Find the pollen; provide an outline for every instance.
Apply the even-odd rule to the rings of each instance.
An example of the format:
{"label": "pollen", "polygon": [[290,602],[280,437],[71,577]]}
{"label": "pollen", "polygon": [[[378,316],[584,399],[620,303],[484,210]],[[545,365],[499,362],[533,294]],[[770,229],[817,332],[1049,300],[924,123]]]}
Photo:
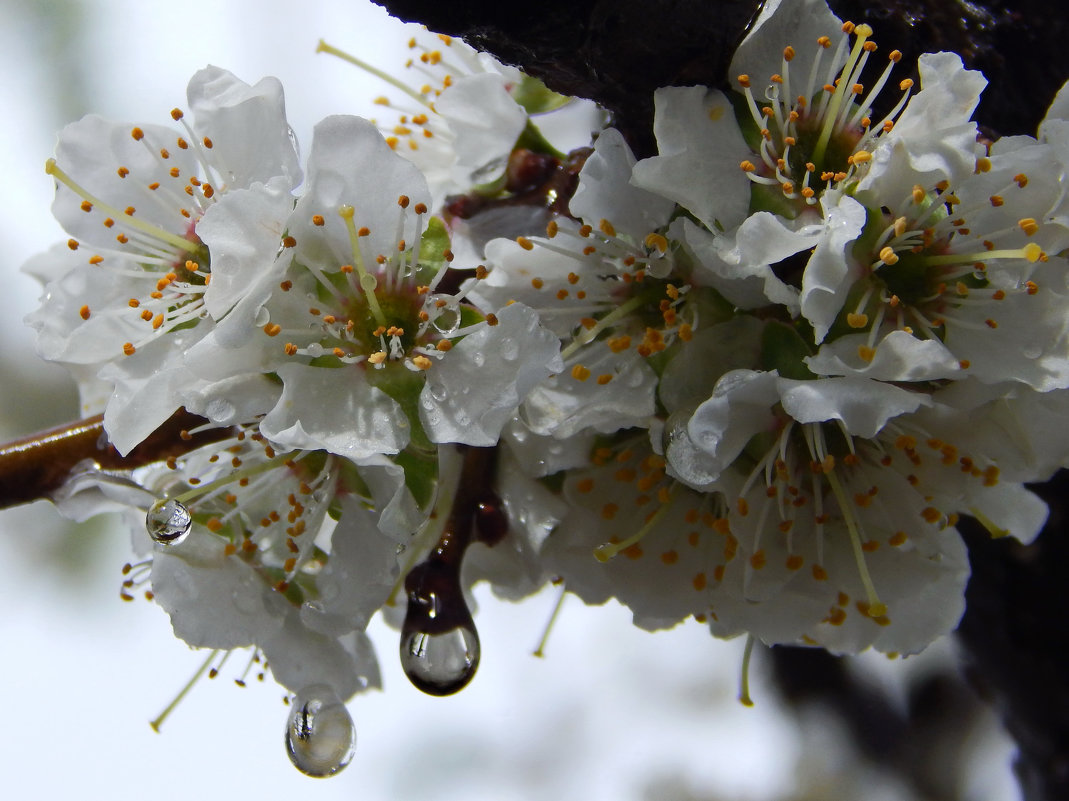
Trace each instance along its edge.
{"label": "pollen", "polygon": [[591,376],[591,370],[580,364],[575,364],[571,370],[571,374],[574,379],[578,381],[585,381]]}

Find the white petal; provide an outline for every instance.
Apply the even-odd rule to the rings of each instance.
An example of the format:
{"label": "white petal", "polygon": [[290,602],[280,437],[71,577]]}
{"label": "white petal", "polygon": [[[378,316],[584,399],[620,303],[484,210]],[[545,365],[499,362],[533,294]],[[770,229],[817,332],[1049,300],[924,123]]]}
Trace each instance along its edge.
{"label": "white petal", "polygon": [[796,420],[803,423],[822,422],[837,419],[843,422],[848,433],[865,438],[872,438],[893,417],[915,411],[922,406],[930,403],[928,396],[904,390],[892,385],[861,378],[833,378],[805,381],[799,381],[779,378],[782,407]]}
{"label": "white petal", "polygon": [[815,374],[830,376],[846,375],[863,377],[883,381],[924,381],[959,377],[962,373],[958,358],[941,342],[933,339],[923,341],[904,331],[895,330],[877,342],[875,356],[867,363],[858,354],[858,347],[867,344],[867,334],[862,333],[847,335],[821,346],[817,354],[805,359],[807,365]]}
{"label": "white petal", "polygon": [[454,442],[477,446],[490,446],[496,444],[502,428],[515,414],[518,407],[534,386],[551,374],[562,370],[559,339],[540,325],[536,312],[517,302],[498,311],[498,325],[484,327],[464,337],[436,367],[432,367],[421,395],[420,417],[429,436],[433,442]]}
{"label": "white petal", "polygon": [[204,294],[205,306],[213,318],[218,320],[230,310],[273,262],[280,247],[287,219],[292,210],[293,201],[287,187],[279,181],[268,185],[259,184],[250,189],[233,190],[223,195],[205,214],[198,224],[197,233],[209,249],[211,261],[211,281]]}
{"label": "white petal", "polygon": [[803,93],[819,48],[816,44],[819,37],[828,36],[832,46],[826,51],[812,91],[806,93],[807,99],[820,89],[828,75],[845,63],[845,52],[834,65],[828,58],[828,54],[833,53],[845,35],[842,29],[842,22],[830,11],[825,0],[770,0],[762,5],[759,16],[733,55],[728,74],[733,81],[739,74],[748,74],[754,87],[763,87],[774,74],[781,74],[783,70],[783,50],[788,45],[792,45],[796,54],[790,63],[791,89],[794,94]]}
{"label": "white petal", "polygon": [[673,202],[630,184],[635,158],[623,137],[615,128],[602,131],[595,143],[593,152],[587,159],[580,173],[578,187],[568,206],[572,213],[595,228],[602,219],[608,219],[618,232],[629,234],[636,243],[641,243],[645,235],[665,225],[673,208]]}
{"label": "white petal", "polygon": [[660,155],[642,160],[634,166],[633,184],[679,203],[711,230],[732,228],[746,216],[750,200],[750,182],[738,164],[752,155],[740,132],[731,103],[722,92],[699,86],[687,87],[667,87],[656,90],[654,128]]}
{"label": "white petal", "polygon": [[213,165],[226,171],[222,177],[228,188],[247,187],[257,182],[265,183],[276,176],[282,178],[286,189],[294,188],[301,180],[299,160],[286,116],[282,85],[277,78],[265,77],[251,87],[226,70],[210,66],[194,74],[187,88],[188,101],[196,119],[195,132],[201,136],[207,136],[213,144],[207,151]]}
{"label": "white petal", "polygon": [[866,221],[866,209],[851,198],[830,190],[822,199],[826,220],[824,230],[803,273],[800,299],[801,313],[814,325],[814,339],[818,343],[823,341],[839,312],[859,271],[858,266],[847,256],[847,248],[861,233]]}
{"label": "white petal", "polygon": [[922,89],[910,100],[890,132],[881,136],[875,149],[869,169],[858,185],[858,193],[877,206],[895,208],[917,183],[927,188],[945,179],[954,185],[973,173],[975,165],[976,126],[970,119],[987,81],[980,72],[965,70],[958,54],[945,53],[923,54],[918,61]]}
{"label": "white petal", "polygon": [[493,73],[483,73],[463,77],[457,80],[435,99],[434,108],[447,123],[455,136],[453,144],[459,164],[470,174],[487,165],[498,164],[502,172],[517,139],[527,123],[527,114],[515,101],[506,89],[506,77]]}
{"label": "white petal", "polygon": [[[298,203],[288,224],[289,233],[297,240],[302,261],[335,271],[339,265],[354,263],[354,257],[347,229],[337,214],[341,205],[349,205],[355,209],[354,222],[357,228],[366,227],[371,232],[360,241],[367,260],[396,251],[398,233],[410,243],[415,235],[413,215],[409,214],[402,230],[398,231],[399,210],[398,199],[404,194],[412,205],[431,202],[426,181],[416,167],[391,150],[376,127],[365,119],[348,116],[330,116],[316,125],[308,164],[307,192]],[[312,220],[314,214],[325,217],[325,226],[316,226]]]}
{"label": "white petal", "polygon": [[278,375],[283,380],[284,388],[279,402],[262,421],[260,427],[265,436],[284,447],[315,450],[322,449],[356,461],[377,454],[397,453],[407,445],[409,438],[409,424],[399,404],[379,389],[368,384],[361,365],[333,369],[292,364],[278,367]]}

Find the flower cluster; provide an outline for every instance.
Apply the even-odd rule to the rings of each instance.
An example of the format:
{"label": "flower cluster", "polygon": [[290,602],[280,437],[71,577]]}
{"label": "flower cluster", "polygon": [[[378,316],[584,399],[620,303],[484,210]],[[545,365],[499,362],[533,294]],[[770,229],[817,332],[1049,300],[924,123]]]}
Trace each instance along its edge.
{"label": "flower cluster", "polygon": [[[135,505],[146,517],[123,594],[144,583],[188,644],[221,652],[248,646],[295,696],[286,742],[295,765],[312,775],[330,775],[352,758],[352,728],[342,701],[380,681],[364,626],[379,609],[401,625],[401,660],[414,684],[435,695],[456,691],[472,678],[480,653],[465,593],[479,579],[516,599],[554,579],[590,604],[616,597],[650,630],[694,616],[718,636],[820,646],[836,652],[916,653],[958,623],[969,566],[956,524],[971,515],[995,536],[1035,537],[1047,508],[1023,486],[1067,465],[1063,418],[1069,385],[1069,198],[1069,104],[1062,90],[1035,137],[982,141],[971,117],[986,81],[949,52],[921,56],[916,87],[893,50],[881,57],[870,26],[839,21],[820,0],[767,4],[731,62],[733,97],[700,86],[663,88],[655,94],[657,155],[638,161],[617,130],[585,131],[586,108],[446,37],[412,39],[417,87],[322,42],[320,47],[386,80],[405,101],[377,100],[394,118],[329,117],[318,124],[302,174],[276,81],[248,85],[216,67],[198,72],[188,87],[193,121],[173,110],[178,128],[117,126],[91,116],[66,128],[47,171],[58,181],[54,213],[73,237],[26,266],[47,285],[41,309],[30,316],[42,355],[72,368],[87,412],[103,410],[110,440],[126,453],[181,407],[202,417],[215,442],[125,476],[90,470],[75,477],[57,500],[72,512]],[[543,114],[574,114],[571,141],[554,147],[537,126]],[[408,595],[403,624],[391,608]]]}

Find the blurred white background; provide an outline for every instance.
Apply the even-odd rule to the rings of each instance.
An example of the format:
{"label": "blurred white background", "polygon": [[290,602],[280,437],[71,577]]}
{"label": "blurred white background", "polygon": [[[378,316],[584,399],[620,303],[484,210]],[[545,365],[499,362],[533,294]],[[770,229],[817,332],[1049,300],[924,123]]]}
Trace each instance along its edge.
{"label": "blurred white background", "polygon": [[[120,568],[129,557],[125,533],[110,519],[69,527],[46,502],[0,513],[0,684],[9,700],[0,735],[0,798],[193,797],[418,799],[422,801],[542,799],[661,799],[913,798],[905,788],[861,765],[831,725],[810,714],[803,729],[766,683],[759,653],[754,672],[755,709],[734,702],[742,643],[718,643],[696,623],[652,636],[631,628],[629,614],[617,607],[588,609],[569,597],[542,661],[530,656],[557,596],[553,590],[514,607],[479,593],[483,663],[474,685],[456,697],[434,700],[409,687],[396,662],[396,635],[375,620],[374,627],[386,689],[349,703],[359,731],[357,757],[345,772],[329,780],[309,780],[293,770],[283,752],[284,693],[272,682],[233,685],[248,658],[236,653],[217,680],[201,682],[156,735],[148,726],[204,659],[172,637],[166,615],[142,599],[128,605],[119,601]],[[371,113],[370,98],[384,90],[349,66],[313,51],[320,36],[387,69],[401,67],[407,33],[378,8],[356,0],[190,0],[167,4],[120,1],[0,0],[0,108],[7,114],[0,130],[0,277],[0,337],[0,436],[5,440],[76,417],[76,395],[64,372],[37,361],[23,316],[35,307],[40,288],[18,271],[26,258],[64,236],[49,214],[53,186],[42,170],[60,126],[91,111],[122,121],[167,123],[170,108],[185,105],[185,83],[195,70],[212,62],[252,82],[269,73],[283,80],[291,124],[306,147],[315,121],[330,113]],[[1011,746],[987,721],[962,798],[1016,798],[1009,768]],[[892,682],[903,667],[874,656],[863,669]],[[915,671],[946,657],[945,646],[911,664]]]}

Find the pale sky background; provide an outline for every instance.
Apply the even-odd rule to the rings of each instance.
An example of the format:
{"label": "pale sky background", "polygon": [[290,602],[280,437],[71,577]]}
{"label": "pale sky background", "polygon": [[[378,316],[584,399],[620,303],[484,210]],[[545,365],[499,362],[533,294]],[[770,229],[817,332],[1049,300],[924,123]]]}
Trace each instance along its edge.
{"label": "pale sky background", "polygon": [[[451,699],[430,699],[409,686],[396,663],[396,634],[376,620],[371,628],[383,668],[385,691],[357,698],[348,704],[358,727],[357,757],[344,772],[328,780],[307,779],[294,770],[283,752],[284,692],[270,680],[243,690],[233,684],[249,657],[236,652],[216,681],[202,681],[157,735],[147,725],[195,671],[204,657],[173,638],[166,616],[150,602],[119,602],[120,567],[129,559],[127,535],[115,521],[105,519],[73,531],[46,502],[0,514],[0,681],[9,705],[0,729],[0,798],[265,798],[419,799],[423,801],[570,799],[610,801],[785,798],[802,787],[829,783],[845,759],[834,730],[814,719],[801,729],[765,684],[760,653],[752,677],[757,706],[747,710],[734,701],[742,642],[719,643],[696,623],[653,635],[631,628],[629,613],[615,606],[589,609],[569,597],[542,661],[530,656],[556,599],[555,590],[514,606],[477,591],[484,660],[473,686]],[[35,307],[40,289],[17,269],[30,256],[65,236],[49,214],[53,186],[42,170],[60,126],[90,111],[133,123],[169,123],[170,108],[185,105],[185,84],[196,69],[213,62],[251,83],[269,73],[283,80],[291,124],[306,149],[314,123],[326,114],[371,112],[370,98],[383,90],[349,66],[313,51],[320,36],[387,69],[401,66],[407,33],[377,8],[355,0],[144,3],[0,0],[0,106],[6,113],[0,132],[0,273],[4,281],[0,307],[0,437],[6,439],[71,419],[77,412],[74,392],[63,371],[38,363],[23,317]],[[966,798],[1017,798],[1009,767],[1010,743],[993,731],[986,733]],[[862,664],[892,682],[896,672],[947,657],[945,644],[903,668],[876,656]],[[902,790],[864,773],[857,778],[867,799],[908,799]]]}

